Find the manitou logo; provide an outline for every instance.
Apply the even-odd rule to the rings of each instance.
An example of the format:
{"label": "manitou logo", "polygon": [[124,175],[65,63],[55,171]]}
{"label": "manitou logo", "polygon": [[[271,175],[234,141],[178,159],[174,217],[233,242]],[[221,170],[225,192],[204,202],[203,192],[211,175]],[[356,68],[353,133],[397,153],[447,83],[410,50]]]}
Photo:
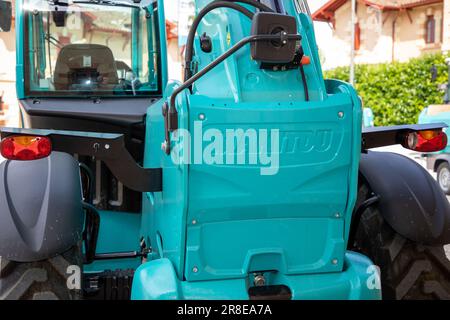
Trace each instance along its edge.
{"label": "manitou logo", "polygon": [[332,145],[333,131],[329,130],[304,130],[306,131],[284,132],[281,133],[281,154],[285,154],[306,153],[314,151],[319,152],[325,152],[329,150]]}
{"label": "manitou logo", "polygon": [[278,129],[244,129],[240,128],[226,129],[209,128],[205,130],[202,121],[194,121],[194,130],[192,133],[184,129],[177,130],[174,134],[175,145],[171,153],[173,162],[177,164],[236,165],[256,166],[260,168],[261,175],[276,175],[279,170],[280,137]]}

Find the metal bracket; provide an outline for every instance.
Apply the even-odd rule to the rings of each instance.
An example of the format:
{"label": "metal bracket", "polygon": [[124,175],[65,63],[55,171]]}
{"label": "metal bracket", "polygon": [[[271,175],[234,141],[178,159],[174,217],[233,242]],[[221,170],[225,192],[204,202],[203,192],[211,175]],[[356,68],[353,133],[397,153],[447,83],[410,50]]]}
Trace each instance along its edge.
{"label": "metal bracket", "polygon": [[162,168],[144,168],[137,164],[126,148],[123,134],[96,133],[90,132],[49,130],[35,129],[0,128],[0,136],[2,139],[14,135],[32,135],[45,136],[50,138],[52,143],[52,150],[73,154],[77,154],[95,157],[96,159],[101,160],[106,164],[116,178],[126,186],[131,189],[140,192],[157,192],[162,191]]}
{"label": "metal bracket", "polygon": [[411,132],[440,129],[449,127],[444,123],[433,123],[431,124],[403,125],[397,126],[378,127],[368,128],[364,128],[362,134],[362,150],[364,150],[386,146],[390,145],[401,144],[401,137]]}

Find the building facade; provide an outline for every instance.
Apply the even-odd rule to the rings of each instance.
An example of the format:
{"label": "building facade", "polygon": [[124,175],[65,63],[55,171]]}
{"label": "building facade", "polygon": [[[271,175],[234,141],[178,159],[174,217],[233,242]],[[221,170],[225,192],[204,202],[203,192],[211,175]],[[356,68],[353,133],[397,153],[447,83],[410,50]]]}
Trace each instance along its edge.
{"label": "building facade", "polygon": [[[370,64],[397,61],[403,62],[415,57],[425,54],[450,50],[450,0],[357,0],[356,12],[355,36],[352,40],[351,5],[351,0],[330,0],[313,13],[313,19],[318,22],[324,22],[329,24],[332,30],[332,49],[322,53],[329,67],[348,65],[351,53],[351,42],[355,41],[355,63],[366,63]],[[329,63],[331,58],[333,64]]]}

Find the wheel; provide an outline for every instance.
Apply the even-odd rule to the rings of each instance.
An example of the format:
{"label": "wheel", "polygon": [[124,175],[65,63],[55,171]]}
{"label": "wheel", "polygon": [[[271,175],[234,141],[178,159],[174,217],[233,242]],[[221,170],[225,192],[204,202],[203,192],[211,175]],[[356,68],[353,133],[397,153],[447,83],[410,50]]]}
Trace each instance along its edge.
{"label": "wheel", "polygon": [[[71,282],[74,278],[72,275],[81,277],[82,255],[80,246],[76,246],[62,255],[57,256],[51,259],[39,262],[27,263],[19,263],[0,259],[0,300],[77,300],[81,299],[81,289],[70,290],[68,284],[68,280],[72,287],[76,282]],[[76,266],[79,267],[80,273],[76,275]],[[81,284],[81,279],[77,282]]]}
{"label": "wheel", "polygon": [[[353,242],[349,249],[360,252],[368,257],[380,268],[383,299],[390,300],[423,300],[427,299],[450,300],[450,261],[447,257],[443,247],[428,247],[412,242],[397,233],[385,222],[376,204],[364,210],[357,228]],[[372,193],[366,184],[362,184],[359,189],[357,206],[370,197]]]}
{"label": "wheel", "polygon": [[450,167],[448,163],[447,162],[443,162],[438,166],[437,173],[437,180],[439,185],[441,189],[445,194],[450,195]]}

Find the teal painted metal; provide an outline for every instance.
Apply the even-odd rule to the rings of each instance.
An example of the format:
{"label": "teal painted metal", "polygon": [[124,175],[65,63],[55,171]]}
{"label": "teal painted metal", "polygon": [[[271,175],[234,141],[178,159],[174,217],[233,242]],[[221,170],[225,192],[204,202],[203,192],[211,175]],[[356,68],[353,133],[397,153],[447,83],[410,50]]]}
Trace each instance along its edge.
{"label": "teal painted metal", "polygon": [[374,116],[373,112],[371,108],[364,108],[363,111],[363,127],[374,127]]}
{"label": "teal painted metal", "polygon": [[[227,130],[278,130],[280,139],[279,169],[276,175],[262,176],[258,166],[225,165],[183,162],[177,165],[160,148],[164,135],[164,123],[161,114],[162,101],[148,109],[146,146],[144,167],[162,166],[163,170],[163,193],[149,193],[144,196],[141,233],[155,250],[154,259],[138,269],[133,288],[133,299],[156,298],[248,298],[244,284],[250,273],[262,270],[276,270],[295,292],[308,291],[308,278],[314,287],[320,288],[320,282],[349,277],[365,277],[369,261],[346,252],[352,213],[356,199],[362,123],[362,110],[360,100],[355,91],[349,84],[333,80],[323,81],[311,19],[303,13],[296,14],[293,1],[284,1],[285,8],[297,18],[305,52],[313,62],[305,68],[308,80],[311,101],[306,103],[299,70],[281,72],[261,70],[257,62],[250,59],[249,47],[243,48],[194,85],[192,92],[186,91],[178,97],[179,127],[195,135],[200,118],[203,131],[211,129],[225,137]],[[206,32],[213,40],[213,52],[203,53],[197,43],[195,60],[200,70],[242,38],[249,34],[250,20],[229,9],[218,9],[206,16],[205,21],[199,28],[198,33]],[[380,298],[379,290],[375,295],[363,286],[355,291],[327,292],[325,288],[319,289],[310,297],[351,297]],[[179,83],[173,82],[167,86],[164,101],[168,98]],[[200,137],[201,149],[207,148],[211,141],[203,141]],[[197,1],[198,9],[210,1]],[[349,276],[348,270],[355,270],[355,275]],[[297,292],[297,298],[309,298]],[[182,144],[173,143],[175,149]]]}
{"label": "teal painted metal", "polygon": [[161,86],[162,89],[166,88],[168,81],[168,69],[167,54],[168,56],[167,47],[167,43],[165,39],[167,39],[166,34],[165,17],[164,4],[164,0],[157,0],[157,6],[158,22],[159,42],[161,71],[162,75],[161,76],[162,81]]}
{"label": "teal painted metal", "polygon": [[[345,255],[345,269],[339,273],[332,273],[301,275],[280,275],[271,279],[271,284],[280,284],[287,285],[292,291],[292,298],[298,300],[312,300],[316,299],[335,300],[376,300],[381,299],[381,292],[379,288],[379,275],[372,265],[371,261],[364,256],[349,251]],[[164,300],[183,299],[194,300],[198,299],[219,300],[244,300],[248,299],[247,286],[247,279],[224,279],[208,281],[180,281],[169,259],[159,259],[141,265],[136,271],[133,283],[132,299],[139,300]]]}
{"label": "teal painted metal", "polygon": [[22,99],[25,98],[24,87],[24,45],[23,47],[24,39],[24,20],[25,18],[23,12],[23,1],[16,1],[15,7],[16,9],[15,19],[16,41],[17,45],[16,46],[16,90],[18,99]]}
{"label": "teal painted metal", "polygon": [[[139,245],[140,239],[139,235],[140,221],[140,215],[131,213],[121,212],[100,211],[100,227],[97,248],[97,253],[127,252],[140,250]],[[140,263],[140,258],[135,258],[133,259],[111,260],[105,260],[95,261],[91,264],[84,266],[84,272],[100,272],[105,270],[128,269],[136,269]]]}

